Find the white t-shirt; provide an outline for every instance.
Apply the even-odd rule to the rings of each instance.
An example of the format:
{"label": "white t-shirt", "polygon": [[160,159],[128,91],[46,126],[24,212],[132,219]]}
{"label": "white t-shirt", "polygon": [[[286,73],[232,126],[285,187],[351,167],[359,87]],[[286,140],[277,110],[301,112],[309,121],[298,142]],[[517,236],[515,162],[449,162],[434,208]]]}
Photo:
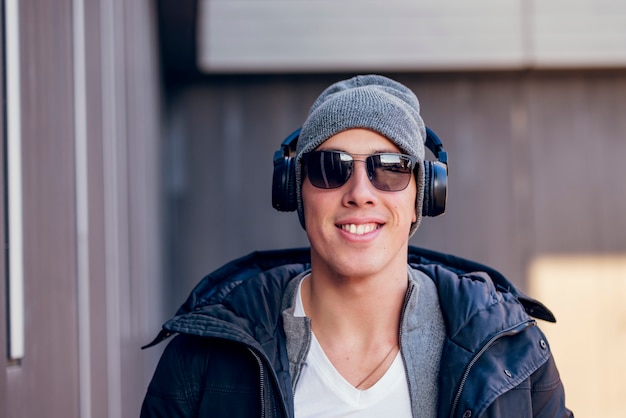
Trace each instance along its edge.
{"label": "white t-shirt", "polygon": [[[326,418],[335,417],[344,417],[377,418],[386,416],[396,418],[411,417],[411,406],[404,366],[400,353],[398,353],[392,364],[380,380],[371,387],[365,390],[356,389],[336,370],[324,352],[321,346],[313,334],[310,348],[295,391],[295,418],[303,418],[322,417]],[[299,287],[297,295],[294,316],[305,316]]]}

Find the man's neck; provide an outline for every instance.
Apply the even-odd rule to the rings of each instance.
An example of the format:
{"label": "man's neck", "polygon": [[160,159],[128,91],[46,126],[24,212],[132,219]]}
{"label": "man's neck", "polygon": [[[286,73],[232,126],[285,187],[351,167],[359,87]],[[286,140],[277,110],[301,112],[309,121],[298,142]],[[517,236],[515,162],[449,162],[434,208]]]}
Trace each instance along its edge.
{"label": "man's neck", "polygon": [[328,326],[338,333],[341,329],[333,329],[342,325],[353,326],[356,332],[367,333],[369,329],[381,326],[388,328],[389,323],[395,323],[399,318],[408,284],[408,278],[405,266],[402,273],[392,273],[384,275],[353,278],[320,276],[313,269],[311,275],[303,285],[303,301],[305,310],[309,316],[317,322],[319,327]]}
{"label": "man's neck", "polygon": [[341,278],[316,275],[315,271],[302,283],[301,292],[304,309],[311,322],[312,329],[323,350],[335,367],[344,378],[355,386],[362,384],[366,387],[373,385],[385,372],[393,359],[388,357],[390,352],[397,351],[401,312],[404,302],[408,285],[407,269],[405,265],[402,272],[390,272],[384,276],[372,276],[356,278]]}

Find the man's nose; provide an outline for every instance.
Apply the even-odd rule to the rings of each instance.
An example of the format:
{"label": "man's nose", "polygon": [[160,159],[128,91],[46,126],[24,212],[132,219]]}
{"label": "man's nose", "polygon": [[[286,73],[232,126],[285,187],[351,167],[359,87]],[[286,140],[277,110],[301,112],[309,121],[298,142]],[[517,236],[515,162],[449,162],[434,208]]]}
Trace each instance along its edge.
{"label": "man's nose", "polygon": [[375,198],[375,189],[370,180],[367,171],[366,161],[362,160],[354,160],[353,164],[353,173],[345,186],[346,190],[344,196],[344,204],[353,205],[361,205],[374,202]]}

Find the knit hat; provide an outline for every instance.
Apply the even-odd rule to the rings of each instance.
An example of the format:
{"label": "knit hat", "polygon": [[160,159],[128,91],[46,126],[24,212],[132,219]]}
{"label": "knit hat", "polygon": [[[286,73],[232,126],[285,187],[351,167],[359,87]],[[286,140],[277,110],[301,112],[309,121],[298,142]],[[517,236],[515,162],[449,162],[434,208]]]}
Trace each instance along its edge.
{"label": "knit hat", "polygon": [[403,153],[416,157],[418,161],[416,173],[417,187],[416,209],[417,221],[411,225],[409,236],[413,234],[421,222],[424,187],[424,142],[426,137],[425,126],[421,117],[418,99],[412,91],[398,82],[379,75],[363,75],[335,83],[322,92],[310,109],[308,116],[302,127],[296,147],[296,186],[297,210],[301,225],[305,227],[301,188],[302,182],[301,158],[306,153],[312,151],[325,141],[336,134],[352,128],[363,128],[372,130],[384,136],[395,144]]}

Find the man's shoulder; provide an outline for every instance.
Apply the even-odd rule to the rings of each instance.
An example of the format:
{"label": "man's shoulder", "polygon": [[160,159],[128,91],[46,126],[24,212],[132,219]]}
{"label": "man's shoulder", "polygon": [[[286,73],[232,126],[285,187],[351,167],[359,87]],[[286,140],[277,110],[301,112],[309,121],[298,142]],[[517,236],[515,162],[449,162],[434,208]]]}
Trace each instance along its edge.
{"label": "man's shoulder", "polygon": [[461,302],[469,300],[479,309],[481,303],[489,304],[493,301],[501,301],[505,300],[520,304],[528,315],[550,322],[556,322],[555,318],[551,311],[543,304],[525,294],[519,289],[500,272],[484,264],[446,253],[410,246],[408,260],[411,267],[424,273],[434,281],[442,301],[457,300]]}
{"label": "man's shoulder", "polygon": [[231,295],[233,291],[247,288],[252,289],[261,289],[268,288],[272,290],[285,287],[291,279],[297,276],[310,267],[310,250],[306,248],[295,248],[291,249],[260,251],[253,252],[245,256],[232,260],[205,276],[195,287],[191,292],[188,298],[178,311],[176,315],[182,315],[196,310],[207,304],[218,302],[227,296]]}

